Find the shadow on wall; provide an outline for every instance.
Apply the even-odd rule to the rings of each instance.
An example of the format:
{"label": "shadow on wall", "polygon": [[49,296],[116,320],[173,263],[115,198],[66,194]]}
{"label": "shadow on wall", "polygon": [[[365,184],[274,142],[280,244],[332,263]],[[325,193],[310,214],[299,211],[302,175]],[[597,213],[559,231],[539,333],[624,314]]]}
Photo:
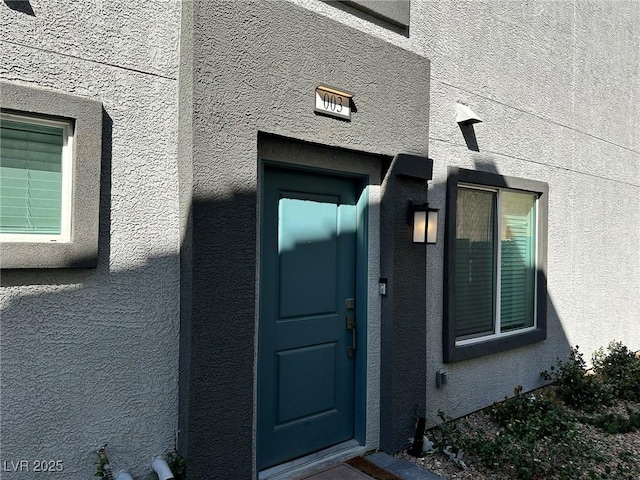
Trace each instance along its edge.
{"label": "shadow on wall", "polygon": [[3,0],[7,7],[11,9],[31,16],[35,16],[35,14],[29,0]]}
{"label": "shadow on wall", "polygon": [[[253,468],[254,360],[256,329],[256,191],[231,192],[224,198],[197,200],[192,205],[194,255],[147,257],[144,264],[117,271],[110,271],[111,120],[105,112],[101,203],[99,261],[97,269],[3,272],[2,285],[71,285],[34,294],[16,289],[3,307],[1,331],[2,405],[2,420],[3,448],[7,458],[37,457],[46,446],[49,457],[63,459],[68,477],[92,475],[95,448],[109,442],[112,461],[141,479],[152,478],[145,462],[149,456],[173,449],[179,410],[182,447],[187,446],[190,465],[194,472],[216,471],[222,476],[238,474],[249,479]],[[446,366],[455,373],[456,393],[478,384],[479,372],[493,371],[491,375],[509,373],[511,379],[499,381],[501,389],[487,382],[491,389],[483,394],[481,402],[500,400],[507,385],[540,383],[536,364],[546,368],[570,348],[551,300],[547,299],[548,341],[518,348],[526,355],[498,354]],[[442,364],[440,336],[427,349],[429,367]],[[473,396],[446,398],[447,406],[461,401],[460,415],[478,407]],[[476,169],[498,174],[498,169],[489,157],[477,160]],[[437,184],[430,188],[430,196],[445,199],[446,185]],[[428,410],[443,399],[430,391],[427,406]],[[179,297],[180,285],[190,285],[190,296]],[[427,322],[440,323],[442,318],[427,312]],[[234,462],[228,462],[229,449],[235,450]],[[24,428],[39,417],[38,427]],[[407,424],[412,423],[412,412],[407,412]],[[427,371],[429,383],[436,372]],[[178,381],[184,382],[178,395]]]}
{"label": "shadow on wall", "polygon": [[[129,471],[135,478],[151,480],[150,458],[173,449],[177,430],[178,391],[179,273],[177,256],[148,258],[144,264],[114,272],[103,269],[72,269],[52,272],[40,271],[43,287],[4,287],[0,327],[0,372],[2,395],[0,410],[3,454],[8,458],[52,458],[62,461],[66,478],[88,478],[95,472],[96,448],[109,443],[109,457],[115,468]],[[3,283],[34,285],[38,272],[2,271]]]}
{"label": "shadow on wall", "polygon": [[367,9],[360,5],[359,7],[356,2],[331,0],[322,0],[336,8],[342,10],[354,16],[364,20],[408,38],[409,36],[409,27],[404,27],[391,21],[372,13],[368,13]]}
{"label": "shadow on wall", "polygon": [[[184,245],[181,260],[180,282],[184,292],[181,298],[180,375],[179,450],[187,456],[190,479],[208,478],[213,471],[221,478],[251,478],[253,465],[254,403],[254,362],[256,330],[256,212],[257,200],[255,190],[230,191],[213,199],[195,199],[192,203],[189,223],[193,225],[191,246]],[[233,462],[229,461],[229,451],[235,452]]]}
{"label": "shadow on wall", "polygon": [[477,140],[473,123],[458,123],[459,126],[468,149],[476,152],[480,152]]}
{"label": "shadow on wall", "polygon": [[149,459],[174,448],[177,431],[178,392],[179,283],[180,275],[178,254],[166,256],[143,256],[152,249],[138,241],[132,244],[130,267],[115,271],[110,268],[111,245],[112,121],[107,112],[103,110],[103,131],[98,252],[97,268],[3,270],[1,274],[2,302],[0,329],[1,427],[3,452],[7,458],[40,458],[44,452],[48,457],[62,460],[67,478],[79,478],[94,475],[95,449],[108,442],[111,462],[118,468],[127,470],[137,478],[152,480]]}

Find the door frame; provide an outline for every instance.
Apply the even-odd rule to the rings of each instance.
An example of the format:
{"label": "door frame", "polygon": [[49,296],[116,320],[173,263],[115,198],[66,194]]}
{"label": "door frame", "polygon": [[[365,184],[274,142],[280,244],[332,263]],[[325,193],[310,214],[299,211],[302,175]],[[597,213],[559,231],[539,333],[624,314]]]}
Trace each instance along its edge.
{"label": "door frame", "polygon": [[[258,231],[257,245],[258,257],[261,258],[263,224],[262,207],[264,173],[266,169],[279,169],[287,171],[353,179],[358,184],[358,199],[356,205],[356,257],[355,286],[356,304],[355,313],[357,321],[354,390],[354,439],[361,445],[366,445],[367,393],[368,324],[369,270],[369,250],[368,246],[369,236],[369,175],[298,164],[264,157],[259,159]],[[256,303],[255,374],[255,385],[258,386],[258,346],[260,333],[261,289],[261,262],[257,261],[256,294],[259,299]],[[257,387],[254,394],[254,424],[257,428]],[[256,443],[254,451],[260,448]],[[283,147],[286,148],[287,142],[283,142]]]}

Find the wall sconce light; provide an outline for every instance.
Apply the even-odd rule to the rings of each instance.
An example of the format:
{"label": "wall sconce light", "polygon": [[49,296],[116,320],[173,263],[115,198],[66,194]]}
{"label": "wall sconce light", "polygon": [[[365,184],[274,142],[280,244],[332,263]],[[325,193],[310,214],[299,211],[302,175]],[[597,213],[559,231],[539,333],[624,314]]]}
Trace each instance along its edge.
{"label": "wall sconce light", "polygon": [[425,204],[418,205],[410,204],[408,216],[408,223],[412,225],[413,233],[413,243],[420,243],[435,244],[437,239],[438,216],[439,210],[430,208]]}
{"label": "wall sconce light", "polygon": [[463,135],[466,144],[469,150],[479,152],[478,144],[474,130],[473,124],[483,122],[472,109],[464,103],[458,102],[455,107],[456,116],[456,120]]}
{"label": "wall sconce light", "polygon": [[456,122],[460,124],[467,125],[483,122],[472,109],[468,106],[462,103],[458,102],[455,107],[456,117]]}

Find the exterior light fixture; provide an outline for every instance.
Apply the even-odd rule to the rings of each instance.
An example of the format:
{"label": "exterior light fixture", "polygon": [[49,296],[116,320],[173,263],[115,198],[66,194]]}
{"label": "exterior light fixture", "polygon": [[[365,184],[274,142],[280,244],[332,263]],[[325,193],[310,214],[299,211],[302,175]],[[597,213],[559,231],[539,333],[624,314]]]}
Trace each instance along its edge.
{"label": "exterior light fixture", "polygon": [[468,106],[462,103],[458,102],[455,107],[456,117],[456,121],[458,124],[469,125],[476,123],[482,122],[482,121],[472,109]]}
{"label": "exterior light fixture", "polygon": [[430,244],[435,244],[437,239],[438,216],[439,210],[429,208],[427,204],[418,205],[410,204],[408,215],[408,222],[412,227],[412,237],[413,243]]}
{"label": "exterior light fixture", "polygon": [[461,102],[455,104],[456,120],[463,135],[466,144],[469,150],[479,152],[478,144],[474,130],[473,124],[483,122],[474,111],[468,106]]}

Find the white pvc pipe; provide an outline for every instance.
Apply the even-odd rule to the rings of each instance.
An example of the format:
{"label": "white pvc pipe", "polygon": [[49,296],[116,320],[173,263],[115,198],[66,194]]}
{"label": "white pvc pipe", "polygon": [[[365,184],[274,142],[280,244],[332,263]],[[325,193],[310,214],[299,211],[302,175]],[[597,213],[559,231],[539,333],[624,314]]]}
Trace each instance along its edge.
{"label": "white pvc pipe", "polygon": [[159,478],[159,480],[173,480],[174,476],[169,467],[166,461],[161,457],[156,457],[152,463],[152,469],[155,471]]}
{"label": "white pvc pipe", "polygon": [[115,480],[133,480],[132,477],[126,472],[122,471],[118,473],[118,474],[115,478]]}

